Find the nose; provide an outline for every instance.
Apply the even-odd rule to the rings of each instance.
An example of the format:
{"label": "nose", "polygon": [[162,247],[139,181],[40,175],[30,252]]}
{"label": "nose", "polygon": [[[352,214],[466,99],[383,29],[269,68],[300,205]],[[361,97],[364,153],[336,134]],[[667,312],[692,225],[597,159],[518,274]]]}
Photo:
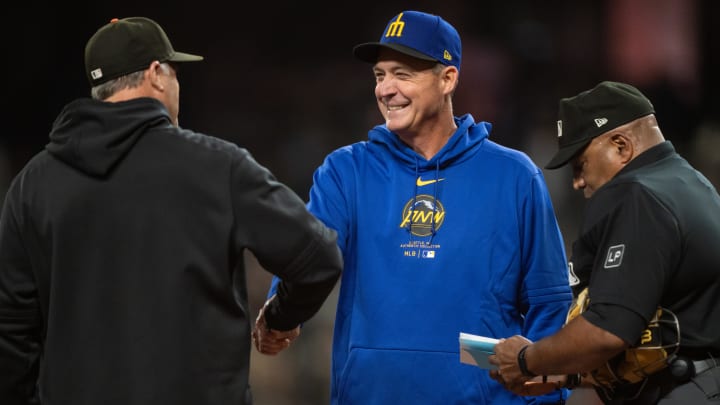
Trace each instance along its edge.
{"label": "nose", "polygon": [[376,88],[376,92],[378,97],[386,97],[393,94],[396,90],[395,88],[394,81],[390,78],[386,76],[384,79],[378,82]]}
{"label": "nose", "polygon": [[577,176],[574,176],[572,181],[573,189],[578,190],[584,189],[586,185],[584,179],[580,176],[575,175]]}

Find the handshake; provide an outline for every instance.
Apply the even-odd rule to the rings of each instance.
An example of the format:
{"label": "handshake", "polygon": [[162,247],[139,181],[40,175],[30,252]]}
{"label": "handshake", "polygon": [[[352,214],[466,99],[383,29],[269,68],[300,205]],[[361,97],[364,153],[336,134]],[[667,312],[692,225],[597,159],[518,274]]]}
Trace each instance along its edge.
{"label": "handshake", "polygon": [[276,355],[280,352],[288,347],[300,334],[300,325],[288,331],[281,331],[269,328],[265,319],[265,311],[269,303],[276,297],[274,295],[268,299],[260,310],[255,322],[252,334],[252,338],[254,345],[259,352],[268,355]]}

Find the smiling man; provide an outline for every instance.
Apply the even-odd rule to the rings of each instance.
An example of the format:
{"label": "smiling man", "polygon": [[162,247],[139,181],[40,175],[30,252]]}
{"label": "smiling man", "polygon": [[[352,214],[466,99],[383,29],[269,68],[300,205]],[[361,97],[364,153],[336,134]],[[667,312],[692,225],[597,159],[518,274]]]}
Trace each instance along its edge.
{"label": "smiling man", "polygon": [[[496,404],[559,403],[567,392],[558,391],[543,397],[527,399],[509,392],[489,378],[487,370],[459,362],[459,332],[498,337],[519,333],[538,339],[558,330],[564,322],[571,300],[564,246],[541,171],[525,154],[499,145],[489,139],[490,123],[476,122],[471,115],[453,116],[452,96],[458,85],[461,62],[461,43],[458,31],[441,17],[417,11],[404,11],[391,18],[378,41],[355,46],[354,55],[372,66],[376,102],[384,122],[369,130],[368,140],[340,148],[329,155],[315,173],[308,206],[310,211],[338,233],[345,264],[339,295],[332,355],[332,404]],[[274,354],[285,346],[270,342],[265,353]]]}

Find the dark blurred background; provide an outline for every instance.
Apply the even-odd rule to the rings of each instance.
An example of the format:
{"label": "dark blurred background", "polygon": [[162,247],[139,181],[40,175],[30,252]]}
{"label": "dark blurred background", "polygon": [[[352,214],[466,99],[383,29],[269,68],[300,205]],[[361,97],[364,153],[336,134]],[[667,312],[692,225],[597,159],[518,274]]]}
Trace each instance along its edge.
{"label": "dark blurred background", "polygon": [[[3,6],[3,60],[7,89],[2,96],[2,120],[9,123],[0,136],[0,196],[28,159],[44,147],[53,120],[67,102],[90,94],[84,71],[83,54],[86,40],[113,17],[146,16],[160,22],[177,50],[204,55],[205,62],[182,66],[180,126],[229,140],[249,149],[257,160],[306,200],[313,172],[327,153],[342,145],[366,139],[367,129],[382,121],[375,105],[370,65],[354,60],[350,49],[357,43],[378,40],[389,18],[407,8],[439,14],[459,29],[463,42],[463,56],[459,88],[453,101],[456,115],[467,113],[494,125],[490,138],[501,144],[523,150],[542,168],[555,150],[557,102],[606,80],[626,81],[641,89],[654,102],[662,131],[678,150],[716,185],[720,185],[720,114],[718,67],[720,51],[720,2],[709,0],[571,0],[439,1],[308,2],[134,1],[120,2],[30,2]],[[319,315],[306,324],[301,337],[290,350],[272,358],[253,353],[251,379],[258,405],[319,404],[328,403],[330,349],[336,296],[332,296]],[[569,168],[544,172],[568,249],[574,237],[584,201],[571,187]],[[254,314],[263,302],[270,278],[248,254],[251,308]]]}

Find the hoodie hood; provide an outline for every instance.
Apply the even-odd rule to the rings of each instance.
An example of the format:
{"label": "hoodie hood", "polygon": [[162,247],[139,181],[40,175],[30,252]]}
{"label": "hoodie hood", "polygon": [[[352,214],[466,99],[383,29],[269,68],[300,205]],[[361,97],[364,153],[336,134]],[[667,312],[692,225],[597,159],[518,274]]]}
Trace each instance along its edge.
{"label": "hoodie hood", "polygon": [[368,138],[371,143],[381,147],[404,163],[413,170],[441,169],[455,162],[472,155],[480,146],[483,140],[488,138],[492,125],[487,122],[481,122],[476,124],[471,114],[467,114],[454,118],[458,128],[441,150],[428,161],[403,142],[383,124],[375,127],[369,131]]}
{"label": "hoodie hood", "polygon": [[168,112],[160,101],[150,98],[139,98],[132,100],[114,103],[88,99],[79,99],[68,104],[59,115],[55,121],[49,136],[50,141],[46,146],[47,151],[67,164],[83,172],[93,176],[105,176],[122,160],[137,141],[150,127],[172,126]]}
{"label": "hoodie hood", "polygon": [[[431,210],[435,213],[441,171],[447,167],[472,157],[488,137],[492,125],[486,122],[476,123],[470,114],[466,114],[460,117],[454,117],[457,129],[440,151],[429,160],[417,153],[384,125],[379,125],[370,130],[368,135],[371,150],[375,149],[378,154],[393,154],[393,159],[405,165],[409,170],[414,171],[412,187],[412,207],[416,207],[418,203],[418,189],[421,185],[422,179],[421,174],[429,171],[433,173],[431,202],[425,202],[421,204],[429,204]],[[431,221],[428,234],[415,232],[413,215],[405,227],[410,235],[430,236],[430,244],[438,229],[435,221],[436,215],[431,215]],[[426,223],[422,228],[428,228]]]}

